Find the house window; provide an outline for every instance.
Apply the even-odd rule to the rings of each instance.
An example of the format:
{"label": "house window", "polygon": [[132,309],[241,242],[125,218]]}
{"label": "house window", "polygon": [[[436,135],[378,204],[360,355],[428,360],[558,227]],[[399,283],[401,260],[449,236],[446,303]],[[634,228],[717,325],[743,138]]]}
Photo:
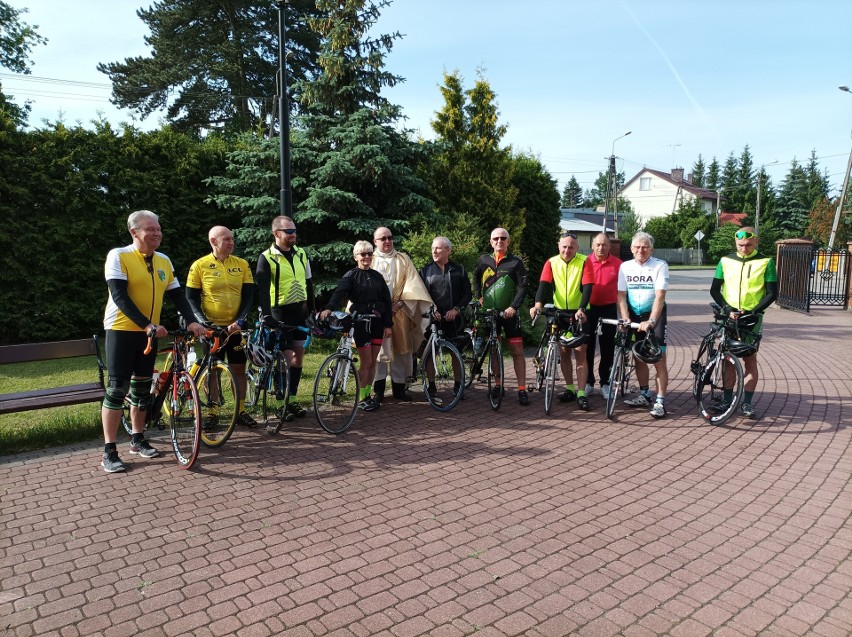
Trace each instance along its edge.
{"label": "house window", "polygon": [[644,178],[640,178],[640,191],[646,191],[651,189],[650,183],[652,178],[648,177],[642,177]]}

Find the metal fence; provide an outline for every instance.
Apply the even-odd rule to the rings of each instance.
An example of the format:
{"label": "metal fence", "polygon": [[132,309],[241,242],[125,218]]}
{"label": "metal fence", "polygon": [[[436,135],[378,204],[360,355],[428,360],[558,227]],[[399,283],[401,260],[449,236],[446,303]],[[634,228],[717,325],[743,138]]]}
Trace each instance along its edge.
{"label": "metal fence", "polygon": [[701,265],[705,251],[696,249],[665,249],[661,248],[654,250],[654,257],[664,260],[670,264],[681,265]]}

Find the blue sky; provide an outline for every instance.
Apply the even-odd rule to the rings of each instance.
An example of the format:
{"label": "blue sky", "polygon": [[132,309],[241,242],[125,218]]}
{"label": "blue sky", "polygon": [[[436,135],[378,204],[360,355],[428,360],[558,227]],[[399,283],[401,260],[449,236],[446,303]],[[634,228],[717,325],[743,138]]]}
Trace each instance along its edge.
{"label": "blue sky", "polygon": [[[715,156],[722,164],[732,150],[737,156],[748,143],[756,164],[779,162],[766,168],[775,186],[784,178],[793,157],[805,162],[814,148],[837,195],[852,146],[852,94],[839,91],[838,85],[852,85],[852,3],[847,0],[525,0],[396,0],[382,12],[376,31],[403,33],[387,59],[387,69],[407,80],[387,92],[388,99],[402,106],[407,126],[430,139],[430,122],[442,104],[439,90],[444,72],[459,71],[469,89],[480,71],[496,93],[502,122],[509,127],[505,143],[538,156],[562,187],[573,173],[586,189],[605,167],[615,139],[632,131],[614,144],[618,167],[629,179],[644,166],[667,171],[673,166],[691,167],[700,152],[707,163]],[[6,72],[1,77],[6,92],[33,100],[32,125],[62,117],[68,123],[87,123],[101,113],[112,122],[133,121],[132,114],[109,105],[109,83],[95,65],[146,53],[144,25],[134,12],[142,4],[134,0],[10,0],[12,6],[31,10],[24,18],[50,40],[33,53],[32,77],[65,80],[67,84],[9,78]],[[146,129],[158,125],[156,117],[137,124]]]}

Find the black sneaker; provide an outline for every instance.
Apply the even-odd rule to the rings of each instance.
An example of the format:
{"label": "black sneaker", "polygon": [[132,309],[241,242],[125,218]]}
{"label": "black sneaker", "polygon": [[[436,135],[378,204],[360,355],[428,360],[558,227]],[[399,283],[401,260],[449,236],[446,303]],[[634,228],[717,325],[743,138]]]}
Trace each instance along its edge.
{"label": "black sneaker", "polygon": [[140,456],[146,458],[152,458],[159,457],[160,455],[159,451],[150,445],[147,440],[143,439],[136,443],[131,442],[129,450],[131,454]]}
{"label": "black sneaker", "polygon": [[120,459],[116,450],[111,451],[103,454],[102,466],[107,473],[123,472],[126,471],[126,467]]}
{"label": "black sneaker", "polygon": [[364,411],[374,411],[380,408],[379,403],[375,402],[372,398],[368,396],[363,400],[359,403],[358,408]]}
{"label": "black sneaker", "polygon": [[559,394],[558,398],[560,402],[565,403],[574,402],[576,399],[576,395],[574,391],[566,389],[566,390]]}
{"label": "black sneaker", "polygon": [[502,387],[503,386],[494,386],[491,391],[491,398],[495,399],[495,400],[500,397],[504,394]]}
{"label": "black sneaker", "polygon": [[518,390],[518,396],[519,404],[523,406],[529,406],[529,400],[528,395],[526,390]]}
{"label": "black sneaker", "polygon": [[219,423],[219,419],[218,415],[208,414],[202,422],[202,430],[206,432],[213,431],[218,424]]}
{"label": "black sneaker", "polygon": [[587,396],[578,396],[577,401],[579,409],[585,411],[589,411],[589,402]]}
{"label": "black sneaker", "polygon": [[239,414],[237,421],[237,424],[250,428],[254,428],[258,424],[254,418],[246,412],[244,411]]}
{"label": "black sneaker", "polygon": [[287,404],[287,410],[295,416],[301,418],[306,416],[307,410],[297,402],[292,401]]}

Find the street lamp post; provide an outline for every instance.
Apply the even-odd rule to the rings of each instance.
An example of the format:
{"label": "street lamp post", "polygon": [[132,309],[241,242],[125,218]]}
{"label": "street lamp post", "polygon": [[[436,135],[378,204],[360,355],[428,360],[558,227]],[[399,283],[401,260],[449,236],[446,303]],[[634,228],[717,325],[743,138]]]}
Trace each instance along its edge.
{"label": "street lamp post", "polygon": [[[852,169],[852,151],[850,155],[845,173],[839,201],[836,209],[828,244],[828,249],[832,251],[842,213],[843,204],[847,190],[850,172]],[[838,87],[842,91],[852,93],[848,86],[842,85]]]}
{"label": "street lamp post", "polygon": [[603,218],[602,231],[606,233],[606,227],[607,217],[609,210],[610,198],[612,197],[613,202],[615,235],[618,236],[617,190],[617,175],[615,171],[615,162],[614,147],[616,142],[624,137],[630,135],[633,131],[627,131],[626,133],[618,137],[613,140],[609,164],[609,176],[607,184],[607,192],[605,200],[605,209]]}
{"label": "street lamp post", "polygon": [[761,189],[764,171],[764,167],[777,164],[778,160],[776,159],[771,162],[761,165],[759,174],[758,175],[756,208],[755,221],[755,233],[759,235],[759,227],[761,203]]}
{"label": "street lamp post", "polygon": [[279,120],[280,128],[279,132],[280,148],[280,214],[292,217],[292,203],[289,134],[290,130],[289,113],[288,84],[286,70],[286,17],[285,12],[286,0],[277,0],[279,23],[279,75],[280,79],[279,88]]}

